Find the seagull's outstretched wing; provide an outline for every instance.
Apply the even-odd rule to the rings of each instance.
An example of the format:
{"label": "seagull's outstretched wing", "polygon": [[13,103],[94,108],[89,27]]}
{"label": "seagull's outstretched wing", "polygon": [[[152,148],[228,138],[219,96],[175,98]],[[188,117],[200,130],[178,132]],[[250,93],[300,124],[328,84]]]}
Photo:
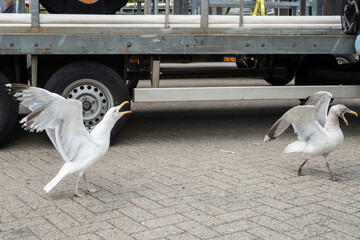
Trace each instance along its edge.
{"label": "seagull's outstretched wing", "polygon": [[319,122],[323,127],[325,126],[328,110],[332,97],[332,93],[325,91],[319,91],[314,94],[315,95],[310,96],[303,101],[300,105],[312,105],[317,107],[317,110],[316,115]]}
{"label": "seagull's outstretched wing", "polygon": [[46,130],[47,133],[52,142],[65,161],[72,161],[76,156],[80,148],[86,147],[90,149],[98,146],[94,138],[88,133],[83,124],[82,108],[82,104],[79,100],[64,99],[57,100],[47,105],[40,107],[22,119],[20,123],[23,123],[23,127],[27,130],[40,132]]}
{"label": "seagull's outstretched wing", "polygon": [[63,97],[57,94],[53,93],[41,88],[33,87],[28,85],[17,83],[12,83],[10,84],[6,84],[6,86],[10,91],[10,95],[16,97],[20,102],[21,100],[22,105],[26,107],[31,111],[33,111],[39,108],[49,104],[54,101],[64,99]]}
{"label": "seagull's outstretched wing", "polygon": [[270,129],[264,138],[264,142],[267,142],[275,138],[280,135],[291,125],[292,125],[296,134],[297,134],[300,141],[305,141],[309,139],[311,135],[318,134],[322,134],[324,131],[323,127],[320,125],[316,117],[316,113],[317,107],[310,105],[306,105],[304,106],[298,106],[294,107],[289,110],[279,119],[275,123]]}
{"label": "seagull's outstretched wing", "polygon": [[68,100],[59,95],[40,88],[30,86],[23,84],[7,84],[7,86],[10,90],[10,94],[19,100],[24,106],[29,108],[32,112],[22,119],[20,123],[23,123],[23,127],[27,130],[40,132],[46,130],[47,134],[55,147],[66,162],[74,159],[80,148],[86,146],[90,148],[97,146],[97,144],[94,139],[85,128],[83,124],[82,107],[82,103],[77,100]]}

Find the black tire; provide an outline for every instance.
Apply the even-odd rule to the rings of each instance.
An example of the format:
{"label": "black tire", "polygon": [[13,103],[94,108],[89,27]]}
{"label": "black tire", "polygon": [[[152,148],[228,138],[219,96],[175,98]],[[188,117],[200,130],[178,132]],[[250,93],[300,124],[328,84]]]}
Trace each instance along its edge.
{"label": "black tire", "polygon": [[7,93],[5,85],[5,84],[10,82],[7,77],[0,73],[0,144],[4,142],[7,138],[11,132],[16,122],[18,113],[18,105],[12,97]]}
{"label": "black tire", "polygon": [[[133,79],[131,80],[126,80],[126,85],[128,89],[129,95],[132,96],[133,94],[133,90],[137,87],[139,80],[140,79]],[[140,69],[138,63],[129,61],[128,64],[128,70],[133,71],[140,71]]]}
{"label": "black tire", "polygon": [[268,83],[274,86],[283,86],[287,84],[292,81],[295,75],[295,69],[286,68],[286,75],[283,77],[264,77],[264,80]]}
{"label": "black tire", "polygon": [[[301,62],[297,71],[295,78],[295,85],[316,85],[329,84],[324,81],[324,79],[317,79],[311,78],[308,74],[308,69],[310,68],[317,69],[315,68],[322,69],[330,69],[339,65],[336,59],[333,55],[326,54],[324,55],[320,54],[316,54],[314,55],[306,55]],[[324,76],[324,77],[326,81],[326,76]]]}
{"label": "black tire", "polygon": [[[81,61],[71,63],[62,67],[55,72],[46,83],[45,88],[52,92],[58,93],[66,98],[77,99],[83,102],[84,125],[90,132],[102,118],[109,108],[120,104],[124,101],[130,101],[130,98],[128,90],[122,78],[111,68],[101,63],[88,61]],[[129,116],[126,115],[120,119],[113,128],[111,135],[112,137],[117,134],[122,127],[126,124]],[[124,110],[130,110],[130,104],[124,105]]]}
{"label": "black tire", "polygon": [[264,77],[264,80],[268,83],[275,86],[282,86],[287,84],[292,81],[295,76],[296,69],[299,61],[299,57],[297,56],[285,55],[270,55],[269,58],[272,63],[268,63],[271,65],[274,64],[274,67],[284,67],[285,69],[285,76],[279,77],[271,77],[273,76],[268,77]]}

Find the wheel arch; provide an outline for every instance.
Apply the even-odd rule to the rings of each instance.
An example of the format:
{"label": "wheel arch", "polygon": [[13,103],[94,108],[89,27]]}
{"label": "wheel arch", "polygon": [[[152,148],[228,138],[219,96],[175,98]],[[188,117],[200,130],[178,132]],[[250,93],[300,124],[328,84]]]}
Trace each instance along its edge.
{"label": "wheel arch", "polygon": [[76,62],[87,61],[91,61],[101,63],[109,67],[121,76],[122,76],[123,72],[124,59],[124,55],[39,55],[38,58],[38,87],[44,87],[52,75],[61,68],[66,65]]}

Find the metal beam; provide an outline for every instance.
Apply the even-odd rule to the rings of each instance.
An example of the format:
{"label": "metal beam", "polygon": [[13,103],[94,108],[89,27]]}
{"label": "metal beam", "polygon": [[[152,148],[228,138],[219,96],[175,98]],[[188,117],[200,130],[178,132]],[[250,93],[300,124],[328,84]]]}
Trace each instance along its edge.
{"label": "metal beam", "polygon": [[306,14],[306,0],[300,0],[300,14],[301,16],[305,16]]}
{"label": "metal beam", "polygon": [[151,15],[152,13],[152,5],[151,7],[152,0],[144,0],[144,14],[147,15]]}
{"label": "metal beam", "polygon": [[31,55],[31,76],[32,86],[37,86],[38,69],[38,56],[34,55]]}
{"label": "metal beam", "polygon": [[239,26],[241,29],[243,22],[243,16],[244,2],[243,0],[240,0],[240,5],[239,12],[240,10],[239,15]]}
{"label": "metal beam", "polygon": [[355,52],[354,47],[355,36],[349,35],[330,35],[326,36],[312,35],[250,35],[246,36],[242,35],[205,35],[181,35],[174,34],[154,35],[128,35],[118,34],[114,35],[96,34],[91,35],[73,34],[68,34],[64,35],[58,34],[2,34],[0,41],[0,54],[32,54],[36,55],[45,54],[159,54],[232,54],[230,55],[239,54],[352,54]]}
{"label": "metal beam", "polygon": [[169,28],[169,23],[170,7],[170,0],[166,0],[165,5],[165,28]]}
{"label": "metal beam", "polygon": [[201,28],[206,28],[208,27],[209,7],[209,0],[201,0]]}
{"label": "metal beam", "polygon": [[299,99],[313,94],[318,91],[328,91],[332,93],[334,98],[338,99],[341,98],[360,98],[360,86],[356,85],[350,85],[346,86],[258,86],[236,87],[209,87],[165,88],[138,88],[134,89],[134,102],[158,102],[195,101],[226,100],[260,100],[283,99]]}
{"label": "metal beam", "polygon": [[151,84],[152,88],[159,88],[160,74],[160,56],[156,55],[153,55],[151,59],[151,71],[150,75],[151,79]]}
{"label": "metal beam", "polygon": [[34,27],[39,27],[40,23],[39,25],[39,0],[35,0],[31,1],[31,26]]}
{"label": "metal beam", "polygon": [[[237,68],[218,68],[214,67],[202,69],[194,68],[195,69],[185,67],[180,70],[177,68],[171,69],[168,68],[164,69],[160,69],[160,79],[185,79],[204,78],[215,79],[222,78],[249,77],[284,77],[286,73],[285,68],[277,68],[273,69],[265,68],[258,69],[246,68],[241,69]],[[129,70],[127,74],[127,79],[131,80],[142,79],[150,79],[150,71],[133,71]],[[239,78],[239,83],[241,80]]]}

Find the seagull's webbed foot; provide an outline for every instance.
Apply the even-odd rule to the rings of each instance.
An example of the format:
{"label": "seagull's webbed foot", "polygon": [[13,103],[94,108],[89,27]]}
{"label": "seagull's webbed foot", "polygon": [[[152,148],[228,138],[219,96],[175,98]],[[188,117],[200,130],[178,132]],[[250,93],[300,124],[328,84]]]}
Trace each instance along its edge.
{"label": "seagull's webbed foot", "polygon": [[332,174],[330,176],[330,180],[338,182],[340,180],[342,180],[336,177]]}
{"label": "seagull's webbed foot", "polygon": [[86,196],[84,194],[80,194],[76,191],[74,191],[75,196],[78,197],[83,198]]}
{"label": "seagull's webbed foot", "polygon": [[85,174],[84,172],[83,177],[85,182],[88,192],[93,193],[94,193],[100,190],[100,189],[95,188],[91,188],[90,189],[89,184],[85,175]]}
{"label": "seagull's webbed foot", "polygon": [[94,193],[100,190],[101,189],[93,188],[92,189],[90,188],[89,187],[88,192]]}

